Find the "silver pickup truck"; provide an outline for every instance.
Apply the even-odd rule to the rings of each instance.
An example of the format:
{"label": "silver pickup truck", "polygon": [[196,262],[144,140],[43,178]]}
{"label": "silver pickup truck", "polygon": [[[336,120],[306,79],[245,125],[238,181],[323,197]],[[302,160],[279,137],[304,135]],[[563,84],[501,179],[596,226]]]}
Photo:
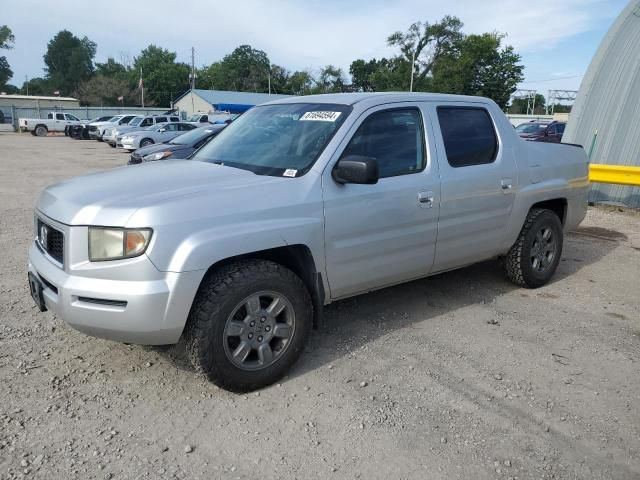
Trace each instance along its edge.
{"label": "silver pickup truck", "polygon": [[312,326],[320,321],[323,304],[493,258],[503,257],[508,279],[523,287],[536,288],[549,282],[560,260],[564,232],[577,226],[586,215],[589,160],[580,146],[522,141],[496,104],[485,98],[429,94],[379,93],[325,95],[285,99],[252,108],[188,160],[157,162],[75,178],[46,188],[38,200],[34,217],[35,237],[29,251],[29,284],[40,310],[51,309],[75,329],[94,336],[139,344],[174,344],[182,337],[195,368],[221,387],[241,392],[269,385],[284,375],[300,354]]}

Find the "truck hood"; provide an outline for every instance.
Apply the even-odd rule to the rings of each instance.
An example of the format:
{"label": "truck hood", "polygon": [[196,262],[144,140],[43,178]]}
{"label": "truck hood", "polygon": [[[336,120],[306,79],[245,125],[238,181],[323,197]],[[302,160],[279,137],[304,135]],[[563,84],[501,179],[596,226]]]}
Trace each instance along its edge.
{"label": "truck hood", "polygon": [[138,209],[161,204],[166,201],[180,197],[217,194],[228,195],[234,192],[238,195],[246,195],[247,188],[263,186],[268,189],[270,184],[278,185],[288,179],[257,175],[249,171],[197,161],[169,160],[119,168],[108,171],[74,178],[48,187],[41,193],[36,206],[37,210],[50,218],[67,225],[97,225],[123,227]]}

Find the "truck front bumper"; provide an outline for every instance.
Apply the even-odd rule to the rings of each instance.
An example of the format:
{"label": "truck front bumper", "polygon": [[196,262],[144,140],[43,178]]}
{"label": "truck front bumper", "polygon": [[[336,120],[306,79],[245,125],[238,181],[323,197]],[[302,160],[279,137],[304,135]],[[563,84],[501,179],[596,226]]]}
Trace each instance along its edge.
{"label": "truck front bumper", "polygon": [[[29,250],[28,270],[43,284],[42,294],[45,306],[75,329],[92,336],[129,343],[157,345],[177,343],[184,328],[194,297],[204,273],[200,271],[177,273],[156,271],[150,279],[138,280],[93,278],[82,275],[75,275],[51,261],[34,240]],[[109,276],[114,277],[116,267],[110,271]],[[152,263],[145,255],[141,261]]]}

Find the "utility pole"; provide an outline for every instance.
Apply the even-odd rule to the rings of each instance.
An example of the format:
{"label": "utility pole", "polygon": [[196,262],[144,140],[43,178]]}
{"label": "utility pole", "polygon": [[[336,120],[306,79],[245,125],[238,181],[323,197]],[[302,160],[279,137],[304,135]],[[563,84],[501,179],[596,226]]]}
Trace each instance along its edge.
{"label": "utility pole", "polygon": [[270,67],[269,65],[268,80],[268,94],[271,95],[271,78],[270,71]]}
{"label": "utility pole", "polygon": [[25,75],[26,94],[28,97],[29,93],[29,84],[28,75]]}
{"label": "utility pole", "polygon": [[144,108],[144,87],[143,78],[142,67],[140,67],[140,77],[139,86],[141,89],[141,107]]}
{"label": "utility pole", "polygon": [[195,72],[195,62],[194,57],[195,59],[194,47],[191,47],[191,70],[190,79],[191,89],[194,90],[195,88],[195,81],[197,77],[196,73]]}

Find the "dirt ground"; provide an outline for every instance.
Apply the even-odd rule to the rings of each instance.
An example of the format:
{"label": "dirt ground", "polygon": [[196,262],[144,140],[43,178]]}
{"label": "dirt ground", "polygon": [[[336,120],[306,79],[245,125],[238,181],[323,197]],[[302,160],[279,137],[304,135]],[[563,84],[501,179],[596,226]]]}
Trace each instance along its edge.
{"label": "dirt ground", "polygon": [[516,479],[639,479],[640,472],[640,214],[611,208],[591,208],[581,228],[567,236],[562,261],[553,282],[537,291],[518,288],[509,283],[494,261],[339,302],[326,308],[326,328],[314,332],[302,359],[283,382],[250,395],[236,395],[220,390],[192,372],[179,345],[165,351],[90,338],[71,329],[50,313],[38,313],[28,292],[26,268],[27,247],[32,237],[32,210],[38,194],[46,185],[71,176],[124,165],[127,155],[98,142],[0,133],[0,360],[0,478],[199,479],[207,478]]}

